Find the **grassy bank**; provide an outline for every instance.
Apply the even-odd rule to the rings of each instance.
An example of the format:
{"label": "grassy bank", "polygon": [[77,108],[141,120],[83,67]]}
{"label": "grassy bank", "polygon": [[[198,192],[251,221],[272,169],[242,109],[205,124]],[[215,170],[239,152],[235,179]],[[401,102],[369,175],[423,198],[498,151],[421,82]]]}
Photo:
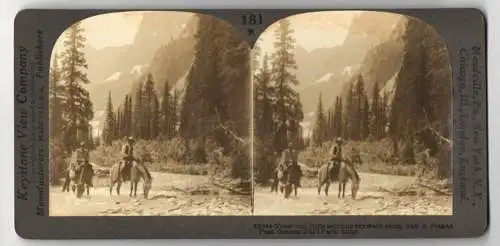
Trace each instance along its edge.
{"label": "grassy bank", "polygon": [[[179,138],[167,141],[148,141],[140,140],[136,142],[134,149],[136,158],[146,161],[145,163],[152,171],[194,175],[214,175],[227,177],[231,175],[231,169],[233,162],[232,157],[227,155],[214,155],[214,149],[207,149],[206,162],[194,162],[192,157],[189,153],[196,152],[192,150],[186,150],[185,145]],[[109,146],[102,145],[91,151],[90,156],[91,162],[104,167],[110,167],[114,164],[119,162],[122,158],[121,149],[124,143],[123,141],[115,141]],[[148,158],[152,162],[147,162]]]}
{"label": "grassy bank", "polygon": [[[390,140],[385,139],[380,141],[370,142],[352,141],[346,142],[343,148],[343,157],[350,159],[353,147],[357,149],[363,163],[356,168],[361,172],[364,172],[395,175],[406,176],[418,176],[422,174],[422,170],[425,170],[424,176],[432,177],[435,176],[437,159],[425,156],[423,149],[416,148],[415,159],[415,164],[409,164],[405,163],[392,156],[392,144]],[[299,161],[311,167],[316,168],[320,167],[323,164],[328,162],[331,157],[329,151],[333,143],[328,141],[321,146],[315,147],[310,147],[299,153]]]}

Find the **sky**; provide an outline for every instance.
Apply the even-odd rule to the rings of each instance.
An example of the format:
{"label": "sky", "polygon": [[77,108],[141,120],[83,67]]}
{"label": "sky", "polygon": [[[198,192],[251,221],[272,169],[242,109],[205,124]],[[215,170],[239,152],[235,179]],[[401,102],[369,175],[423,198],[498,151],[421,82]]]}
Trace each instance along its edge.
{"label": "sky", "polygon": [[[294,30],[294,34],[293,35],[297,44],[310,51],[317,48],[338,46],[342,44],[348,34],[349,28],[354,17],[361,13],[357,11],[350,11],[346,12],[338,11],[325,11],[312,14],[302,14],[288,17]],[[273,44],[275,40],[274,31],[279,24],[276,22],[269,26],[259,39],[258,43],[263,51],[272,51]]]}
{"label": "sky", "polygon": [[[136,34],[140,23],[142,19],[143,12],[138,11],[136,12],[132,12],[112,13],[94,16],[81,21],[81,25],[85,30],[86,43],[96,49],[101,49],[106,47],[121,46],[133,43]],[[54,46],[57,50],[62,49],[63,35],[61,35]]]}
{"label": "sky", "polygon": [[[302,14],[289,17],[295,30],[294,37],[299,44],[308,50],[324,47],[332,47],[342,44],[347,34],[351,22],[354,16],[360,13],[356,11],[343,12],[341,11],[327,11],[310,14]],[[87,44],[96,49],[100,49],[111,46],[120,46],[132,43],[138,30],[139,25],[142,20],[142,16],[144,12],[140,11],[130,12],[114,13],[99,15],[82,20],[81,25],[86,31]],[[278,24],[274,23],[262,33],[259,43],[263,50],[271,50],[274,39],[274,30]],[[62,38],[58,38],[55,47],[57,50],[62,49]]]}

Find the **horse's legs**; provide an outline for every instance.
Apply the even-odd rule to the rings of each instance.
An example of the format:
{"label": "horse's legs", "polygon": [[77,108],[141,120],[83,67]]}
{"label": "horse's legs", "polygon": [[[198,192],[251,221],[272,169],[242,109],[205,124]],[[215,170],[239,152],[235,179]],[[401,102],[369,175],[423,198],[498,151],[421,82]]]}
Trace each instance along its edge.
{"label": "horse's legs", "polygon": [[342,197],[341,196],[342,181],[339,180],[338,191],[338,198]]}
{"label": "horse's legs", "polygon": [[116,189],[117,195],[120,195],[120,191],[121,185],[122,184],[120,180],[119,182],[118,180]]}
{"label": "horse's legs", "polygon": [[91,196],[89,194],[89,186],[87,183],[86,188],[87,196]]}
{"label": "horse's legs", "polygon": [[111,196],[112,195],[112,191],[114,184],[114,182],[112,181],[110,181],[109,190],[109,195]]}
{"label": "horse's legs", "polygon": [[346,182],[343,182],[342,191],[342,198],[346,197],[345,196],[345,194]]}
{"label": "horse's legs", "polygon": [[321,192],[321,188],[323,184],[320,182],[318,182],[318,189],[317,187],[318,196],[319,196]]}
{"label": "horse's legs", "polygon": [[131,179],[130,181],[130,191],[129,196],[132,197],[133,190],[134,184],[134,183]]}
{"label": "horse's legs", "polygon": [[330,184],[329,180],[328,182],[327,180],[325,187],[325,196],[328,196],[328,192]]}
{"label": "horse's legs", "polygon": [[138,181],[134,182],[134,197],[137,197],[137,188],[138,182],[136,182]]}
{"label": "horse's legs", "polygon": [[63,192],[68,191],[69,193],[69,184],[68,180],[69,182],[68,178],[65,178],[62,189]]}
{"label": "horse's legs", "polygon": [[298,186],[296,185],[294,185],[294,189],[295,197],[297,197],[297,192]]}

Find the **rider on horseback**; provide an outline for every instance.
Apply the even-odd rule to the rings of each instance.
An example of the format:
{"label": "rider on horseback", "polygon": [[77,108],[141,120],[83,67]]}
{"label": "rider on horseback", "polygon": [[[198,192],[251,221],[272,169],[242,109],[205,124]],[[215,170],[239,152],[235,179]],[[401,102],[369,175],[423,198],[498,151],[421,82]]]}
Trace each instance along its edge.
{"label": "rider on horseback", "polygon": [[118,169],[121,170],[121,175],[119,175],[119,178],[126,177],[130,176],[129,175],[130,168],[132,165],[132,163],[135,159],[133,153],[133,149],[135,142],[134,138],[129,136],[127,144],[124,145],[122,149],[123,158],[123,162],[124,164],[123,169]]}
{"label": "rider on horseback", "polygon": [[339,136],[336,140],[336,144],[332,147],[331,154],[332,156],[331,160],[333,164],[334,174],[340,167],[340,166],[342,159],[342,144],[343,142],[341,138]]}
{"label": "rider on horseback", "polygon": [[283,174],[282,178],[286,177],[286,174],[289,168],[293,165],[298,165],[297,156],[297,154],[294,148],[293,143],[289,143],[287,150],[286,148],[282,153],[281,161],[279,163],[278,167],[279,171]]}
{"label": "rider on horseback", "polygon": [[[94,171],[92,166],[89,162],[89,150],[87,149],[84,141],[83,140],[80,144],[79,148],[76,149],[75,152],[76,165],[71,166],[74,175],[85,168],[86,166],[91,172],[92,176],[94,175]],[[91,178],[89,182],[90,182],[89,186],[92,187],[93,185],[92,180]]]}

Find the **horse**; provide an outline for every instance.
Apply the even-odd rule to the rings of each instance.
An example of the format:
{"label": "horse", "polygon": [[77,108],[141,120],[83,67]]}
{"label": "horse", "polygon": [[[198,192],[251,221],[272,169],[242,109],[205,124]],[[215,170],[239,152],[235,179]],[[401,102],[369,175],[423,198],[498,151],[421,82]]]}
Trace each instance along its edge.
{"label": "horse", "polygon": [[124,171],[125,164],[121,162],[117,163],[112,166],[110,172],[109,189],[110,197],[112,194],[113,187],[115,183],[117,184],[116,189],[116,193],[120,196],[120,190],[122,182],[130,181],[130,192],[129,196],[132,197],[132,194],[135,198],[137,195],[137,185],[141,178],[143,179],[143,194],[145,199],[148,199],[148,194],[151,188],[152,181],[152,177],[149,171],[146,167],[142,162],[133,161],[129,169]]}
{"label": "horse", "polygon": [[[278,192],[278,188],[280,181],[280,177],[284,176],[283,175],[281,170],[279,170],[276,168],[273,172],[271,187],[271,193],[274,192]],[[281,192],[283,192],[283,189],[281,189]]]}
{"label": "horse", "polygon": [[80,198],[83,194],[86,189],[87,196],[90,196],[89,189],[92,182],[93,175],[92,170],[89,166],[83,165],[75,170],[74,175],[71,175],[70,167],[64,171],[65,180],[63,186],[63,191],[69,192],[69,188],[72,181],[73,185],[71,186],[73,193],[75,193],[77,198]]}
{"label": "horse", "polygon": [[302,172],[300,167],[297,163],[297,165],[291,165],[284,172],[281,168],[276,168],[273,173],[273,180],[271,186],[271,192],[278,192],[279,187],[280,192],[285,194],[285,198],[288,198],[293,188],[295,192],[295,196],[297,196],[297,189],[299,185],[301,176],[302,176]]}
{"label": "horse", "polygon": [[343,199],[345,196],[345,190],[346,184],[350,178],[351,182],[351,195],[353,199],[356,199],[356,195],[359,188],[360,179],[359,175],[351,163],[344,160],[339,165],[335,165],[330,162],[323,165],[319,168],[318,173],[318,195],[320,195],[322,186],[325,185],[325,196],[328,196],[328,191],[330,183],[339,182],[338,198],[341,199],[341,191]]}
{"label": "horse", "polygon": [[297,190],[299,186],[301,177],[302,177],[302,172],[300,166],[297,164],[293,165],[291,165],[288,169],[285,176],[284,183],[284,197],[287,198],[289,197],[291,193],[293,188],[295,196],[296,198],[297,196]]}

